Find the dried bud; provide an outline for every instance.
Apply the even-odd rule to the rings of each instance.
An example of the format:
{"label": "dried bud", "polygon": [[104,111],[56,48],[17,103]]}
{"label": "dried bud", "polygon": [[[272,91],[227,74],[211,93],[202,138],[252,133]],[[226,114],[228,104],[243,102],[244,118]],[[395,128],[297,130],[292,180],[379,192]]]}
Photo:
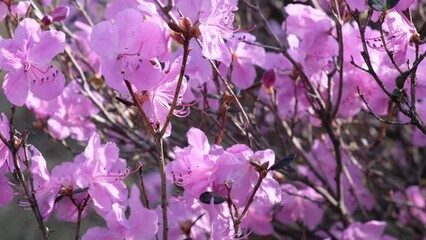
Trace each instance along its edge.
{"label": "dried bud", "polygon": [[185,40],[184,41],[184,37],[181,34],[176,32],[172,32],[170,35],[172,39],[173,39],[178,43],[182,45],[183,45]]}
{"label": "dried bud", "polygon": [[191,37],[195,37],[197,38],[201,36],[201,32],[198,26],[199,25],[195,26],[194,26],[190,28],[189,33]]}
{"label": "dried bud", "polygon": [[185,17],[183,18],[179,21],[179,23],[181,28],[186,32],[187,32],[191,29],[192,25],[192,21],[189,18]]}
{"label": "dried bud", "polygon": [[15,148],[19,148],[20,145],[22,141],[20,140],[22,139],[15,138],[14,141],[14,146]]}
{"label": "dried bud", "polygon": [[39,119],[37,119],[33,124],[34,127],[41,130],[45,127],[45,124],[43,120]]}
{"label": "dried bud", "polygon": [[421,38],[419,33],[416,33],[412,35],[410,39],[410,42],[419,43],[421,39]]}
{"label": "dried bud", "polygon": [[183,33],[182,27],[181,29],[177,24],[173,23],[175,22],[169,21],[171,22],[167,22],[168,25],[171,30],[178,33]]}
{"label": "dried bud", "polygon": [[188,220],[180,221],[179,224],[180,230],[187,236],[189,236],[191,232],[192,222],[192,220],[190,219]]}

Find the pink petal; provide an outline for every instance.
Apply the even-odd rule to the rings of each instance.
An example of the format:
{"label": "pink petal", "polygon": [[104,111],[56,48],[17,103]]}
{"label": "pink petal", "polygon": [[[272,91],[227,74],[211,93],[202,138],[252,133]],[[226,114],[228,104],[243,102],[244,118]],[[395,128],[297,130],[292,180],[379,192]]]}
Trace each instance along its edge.
{"label": "pink petal", "polygon": [[233,81],[238,88],[242,89],[246,89],[253,85],[256,75],[255,67],[249,63],[245,63],[237,61],[234,61],[233,66],[232,77]]}
{"label": "pink petal", "polygon": [[93,28],[91,38],[90,45],[93,51],[100,57],[105,58],[109,61],[115,61],[117,56],[119,44],[119,38],[113,29],[112,22],[105,21],[98,24]]}
{"label": "pink petal", "polygon": [[53,117],[48,120],[48,128],[49,130],[56,139],[61,140],[65,139],[66,138],[70,135],[70,131],[68,127],[64,126],[61,120],[56,118],[57,117]]}
{"label": "pink petal", "polygon": [[14,195],[12,187],[9,184],[9,180],[4,176],[0,175],[0,187],[1,185],[0,192],[0,207],[9,204],[13,199]]}
{"label": "pink petal", "polygon": [[43,65],[48,65],[53,58],[55,56],[64,50],[65,44],[65,34],[61,32],[50,30],[51,31],[42,32],[40,35],[40,41],[36,44],[29,50],[29,54],[28,59]]}
{"label": "pink petal", "polygon": [[29,18],[25,18],[25,19],[21,21],[15,31],[15,36],[14,40],[16,45],[23,49],[20,50],[26,51],[27,50],[29,46],[27,46],[28,42],[32,40],[32,41],[39,42],[40,38],[39,37],[41,31],[40,29],[40,25],[33,19]]}
{"label": "pink petal", "polygon": [[7,98],[11,103],[15,105],[20,106],[24,105],[28,96],[29,90],[29,86],[27,78],[24,72],[22,71],[15,71],[13,72],[7,73],[4,79],[3,86],[4,92]]}
{"label": "pink petal", "polygon": [[63,74],[56,67],[52,67],[45,73],[44,78],[49,80],[32,82],[31,87],[31,92],[37,97],[43,100],[49,101],[59,96],[62,92],[64,88],[65,84],[65,79]]}

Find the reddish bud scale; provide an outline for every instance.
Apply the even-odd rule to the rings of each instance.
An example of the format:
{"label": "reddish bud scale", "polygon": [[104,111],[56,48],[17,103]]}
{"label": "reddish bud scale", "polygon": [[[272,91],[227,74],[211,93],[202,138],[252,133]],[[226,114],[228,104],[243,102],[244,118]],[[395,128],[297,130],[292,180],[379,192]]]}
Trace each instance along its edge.
{"label": "reddish bud scale", "polygon": [[192,27],[192,22],[189,18],[185,17],[183,18],[179,21],[179,23],[181,28],[186,32],[188,32]]}

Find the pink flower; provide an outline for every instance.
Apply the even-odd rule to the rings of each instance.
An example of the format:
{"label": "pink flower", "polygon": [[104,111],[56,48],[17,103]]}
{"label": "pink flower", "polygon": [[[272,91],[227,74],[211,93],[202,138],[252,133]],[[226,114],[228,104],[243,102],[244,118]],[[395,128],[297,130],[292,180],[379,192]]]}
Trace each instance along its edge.
{"label": "pink flower", "polygon": [[0,207],[4,206],[8,204],[13,200],[14,196],[14,192],[9,180],[5,175],[9,170],[8,170],[7,166],[3,165],[5,166],[0,166]]}
{"label": "pink flower", "polygon": [[406,202],[408,199],[408,203],[412,205],[412,207],[402,207],[400,213],[399,217],[402,222],[407,223],[409,222],[411,217],[418,219],[421,223],[426,224],[426,190],[421,188],[415,185],[409,187],[405,190],[405,194],[398,191],[395,195],[395,199],[399,202]]}
{"label": "pink flower", "polygon": [[[137,93],[140,102],[143,106],[143,110],[148,117],[154,129],[162,129],[165,122],[175,95],[177,85],[181,67],[181,60],[177,59],[170,67],[170,68],[161,73],[160,81],[158,82],[152,87],[146,91],[142,89],[137,89],[142,91]],[[182,105],[182,99],[187,87],[187,83],[186,78],[184,78],[180,89],[177,104],[178,108],[174,110],[173,115],[180,117],[186,117],[189,113],[189,109]],[[164,137],[169,136],[171,131],[171,124],[169,123]]]}
{"label": "pink flower", "polygon": [[[385,34],[385,40],[388,50],[393,52],[393,57],[397,65],[401,65],[406,63],[407,55],[407,50],[409,45],[413,40],[412,38],[418,35],[416,29],[412,23],[402,14],[395,11],[390,11],[386,14],[385,21],[383,27]],[[381,51],[385,51],[383,44],[379,36],[378,37],[367,40],[368,46],[374,49]],[[391,67],[392,67],[390,60],[387,60],[386,64]]]}
{"label": "pink flower", "polygon": [[[21,1],[11,4],[11,15],[12,15],[18,19],[21,17],[25,16],[26,13],[30,5],[30,1]],[[0,1],[0,21],[4,20],[5,16],[10,14],[8,8],[8,7],[4,2],[6,1]]]}
{"label": "pink flower", "polygon": [[[256,70],[254,65],[261,66],[263,65],[266,57],[265,51],[263,48],[256,46],[243,42],[243,40],[245,41],[254,43],[256,39],[253,35],[247,33],[243,34],[242,33],[238,34],[237,32],[232,40],[228,41],[227,44],[232,54],[232,71],[231,78],[236,87],[242,89],[246,89],[253,85],[254,81],[256,77]],[[229,68],[222,64],[220,69],[225,77]]]}
{"label": "pink flower", "polygon": [[49,64],[54,56],[63,51],[65,44],[65,34],[54,30],[46,31],[41,31],[40,26],[34,19],[24,19],[19,24],[15,32],[15,38],[12,40],[4,40],[0,42],[0,67],[9,72],[5,77],[3,87],[6,96],[11,103],[20,106],[24,104],[30,91],[36,96],[44,100],[50,100],[60,95],[64,87],[65,80],[63,74],[56,68]]}
{"label": "pink flower", "polygon": [[153,21],[145,21],[143,16],[138,10],[132,9],[125,9],[116,15],[114,21],[105,21],[98,24],[93,28],[91,39],[91,45],[92,49],[99,57],[101,65],[101,70],[108,85],[123,94],[127,93],[127,89],[124,84],[124,80],[128,80],[135,85],[137,89],[146,90],[155,85],[155,81],[161,73],[159,63],[150,60],[164,53],[167,43],[164,38],[164,32],[160,25]]}
{"label": "pink flower", "polygon": [[85,240],[108,240],[125,239],[129,240],[146,239],[153,239],[158,229],[158,219],[157,215],[153,210],[149,210],[144,207],[143,206],[140,201],[140,191],[134,184],[131,190],[131,194],[128,200],[129,204],[130,212],[128,219],[126,219],[125,210],[117,203],[113,203],[111,211],[105,217],[108,228],[93,227],[89,229],[82,239]]}
{"label": "pink flower", "polygon": [[282,209],[276,216],[278,220],[285,224],[292,223],[296,221],[300,221],[304,223],[309,229],[314,229],[316,225],[320,223],[323,217],[324,209],[319,205],[323,200],[322,196],[317,193],[311,188],[308,187],[304,189],[298,190],[293,186],[289,184],[285,184],[281,186],[282,188],[282,203],[281,201]]}
{"label": "pink flower", "polygon": [[[12,155],[8,147],[0,140],[0,169],[4,166],[14,169],[13,161],[12,159]],[[4,113],[1,113],[0,120],[0,133],[5,139],[9,141],[10,139],[10,130],[9,123],[8,119]]]}
{"label": "pink flower", "polygon": [[378,240],[382,239],[382,237],[385,227],[386,223],[384,222],[377,221],[373,220],[374,221],[370,221],[363,224],[359,222],[356,222],[352,224],[346,229],[343,231],[341,239],[344,240],[374,240],[372,239]]}
{"label": "pink flower", "polygon": [[[227,149],[217,160],[217,169],[212,176],[214,180],[213,189],[218,192],[226,196],[227,190],[225,187],[225,183],[230,184],[231,188],[230,195],[232,200],[237,207],[244,207],[247,203],[251,193],[259,178],[259,174],[255,168],[250,162],[260,165],[267,164],[269,167],[273,165],[275,161],[275,155],[273,151],[269,149],[261,151],[253,152],[248,146],[241,144],[237,144]],[[263,180],[261,185],[255,195],[255,200],[262,202],[266,206],[271,206],[281,201],[281,190],[279,184],[272,176],[272,172],[268,172],[267,176]]]}
{"label": "pink flower", "polygon": [[34,176],[34,181],[36,197],[40,205],[40,209],[45,221],[55,208],[58,219],[66,221],[77,221],[77,209],[71,198],[80,202],[89,196],[89,202],[83,212],[83,218],[87,213],[92,204],[96,212],[103,217],[109,214],[114,206],[124,208],[127,206],[127,189],[122,180],[127,176],[127,172],[125,160],[118,157],[118,149],[116,145],[110,142],[104,145],[100,141],[98,134],[93,134],[84,152],[74,158],[74,162],[65,162],[60,165],[55,167],[50,174],[46,166],[46,162],[41,154],[35,148],[31,148],[32,162],[30,170]]}
{"label": "pink flower", "polygon": [[46,102],[32,98],[27,101],[27,106],[34,111],[36,111],[36,114],[43,117],[49,117],[47,122],[49,131],[53,134],[54,137],[60,140],[67,138],[69,136],[74,139],[80,141],[85,141],[96,131],[96,126],[90,121],[90,117],[98,113],[99,109],[93,104],[91,100],[81,93],[81,87],[76,81],[72,81],[67,86],[61,95],[56,99]]}
{"label": "pink flower", "polygon": [[189,145],[185,148],[175,147],[174,152],[176,156],[175,161],[173,161],[166,166],[167,178],[176,184],[185,188],[185,191],[190,194],[195,198],[198,198],[207,188],[212,183],[211,174],[215,171],[216,167],[215,165],[217,157],[210,151],[215,149],[211,147],[205,134],[200,130],[192,127],[187,133],[187,137]]}
{"label": "pink flower", "polygon": [[77,166],[74,175],[75,187],[82,189],[87,189],[88,193],[93,201],[94,207],[98,214],[104,216],[112,210],[113,203],[117,203],[121,205],[125,205],[127,198],[127,189],[122,180],[127,176],[126,161],[123,159],[119,158],[119,148],[113,143],[101,144],[99,136],[97,134],[93,134],[89,140],[85,151],[79,155],[75,157],[74,162]]}
{"label": "pink flower", "polygon": [[[306,74],[310,76],[310,80],[314,83],[314,86],[326,87],[327,78],[324,72],[331,72],[334,66],[333,57],[337,56],[338,50],[338,44],[332,34],[335,25],[331,18],[324,12],[306,5],[298,4],[290,4],[285,7],[285,10],[289,15],[282,25],[283,30],[296,36],[299,41],[297,44],[294,39],[290,39],[287,41],[291,42],[292,47],[289,52],[297,60],[301,63]],[[319,44],[322,46],[319,48]]]}
{"label": "pink flower", "polygon": [[[195,239],[206,239],[203,237],[210,233],[210,226],[211,222],[208,215],[199,202],[195,199],[190,197],[183,198],[176,196],[172,196],[168,201],[168,209],[169,231],[168,235],[169,239],[176,239],[183,240],[188,238]],[[156,211],[158,216],[159,224],[159,229],[162,229],[162,225],[161,208],[157,207]],[[159,239],[162,239],[162,231],[158,232]]]}
{"label": "pink flower", "polygon": [[90,39],[92,32],[92,27],[80,21],[76,21],[74,24],[77,29],[73,32],[76,37],[75,39],[71,39],[69,46],[72,48],[73,52],[76,56],[77,60],[83,71],[87,71],[88,72],[93,71],[97,74],[100,74],[100,66],[99,57],[94,53],[90,47]]}
{"label": "pink flower", "polygon": [[[70,162],[65,162],[57,166],[52,170],[52,174],[48,172],[46,161],[42,155],[37,149],[32,147],[30,149],[31,155],[31,165],[30,170],[34,178],[35,193],[39,208],[44,221],[47,221],[55,208],[57,199],[59,196],[61,206],[66,208],[66,211],[59,209],[59,219],[70,221],[76,221],[77,217],[77,211],[75,206],[69,201],[68,196],[62,195],[73,191],[73,179],[72,175],[75,168],[75,164]],[[65,211],[67,216],[66,218],[61,217]],[[66,204],[62,204],[63,200],[68,202]],[[85,210],[83,217],[87,212]]]}
{"label": "pink flower", "polygon": [[199,28],[202,36],[202,49],[203,54],[206,58],[223,62],[228,67],[231,62],[231,55],[225,43],[224,39],[227,40],[231,38],[235,30],[231,27],[234,20],[234,14],[233,12],[237,10],[237,1],[233,0],[211,0],[211,6],[208,10],[201,13],[199,17],[200,24]]}
{"label": "pink flower", "polygon": [[[125,9],[131,8],[135,9],[137,8],[139,4],[138,0],[110,0],[106,6],[104,17],[107,19],[112,19],[114,18],[116,14]],[[155,5],[151,3],[144,3],[147,4],[152,4],[155,10]]]}
{"label": "pink flower", "polygon": [[[159,203],[161,202],[161,180],[160,173],[156,171],[153,171],[143,175],[145,186],[146,194],[151,206],[155,206]],[[173,186],[171,183],[167,183],[167,196],[171,196],[172,194]]]}
{"label": "pink flower", "polygon": [[[349,211],[352,212],[359,207],[358,204],[362,204],[366,209],[370,209],[374,207],[375,200],[369,190],[363,185],[363,173],[349,158],[347,154],[343,151],[342,158],[352,179],[352,185],[349,181],[343,174],[342,179],[345,203]],[[336,188],[336,183],[334,178],[336,169],[336,162],[329,160],[334,158],[332,151],[331,141],[328,138],[325,143],[319,140],[315,140],[310,153],[308,155],[308,160],[311,164],[327,183],[334,192]],[[302,166],[301,173],[302,175],[306,175],[315,182],[320,185],[322,185],[321,181],[319,181],[315,174],[311,171],[305,172]]]}
{"label": "pink flower", "polygon": [[273,233],[273,227],[272,223],[273,217],[273,206],[265,206],[256,200],[250,207],[246,217],[242,221],[241,228],[248,230],[258,235],[266,236]]}

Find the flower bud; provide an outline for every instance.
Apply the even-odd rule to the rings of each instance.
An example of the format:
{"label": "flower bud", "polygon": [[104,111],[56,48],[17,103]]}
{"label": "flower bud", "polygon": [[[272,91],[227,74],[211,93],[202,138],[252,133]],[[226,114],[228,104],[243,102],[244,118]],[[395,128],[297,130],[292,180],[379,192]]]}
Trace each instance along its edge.
{"label": "flower bud", "polygon": [[52,16],[53,22],[59,21],[61,21],[63,20],[69,16],[69,7],[67,6],[57,6],[50,14],[51,18]]}
{"label": "flower bud", "polygon": [[192,26],[192,22],[189,18],[186,17],[182,18],[179,22],[179,23],[181,27],[184,31],[188,31],[190,30]]}
{"label": "flower bud", "polygon": [[266,89],[269,94],[272,94],[276,79],[276,73],[274,69],[270,69],[270,70],[264,72],[262,77],[262,81],[263,85]]}
{"label": "flower bud", "polygon": [[182,45],[184,44],[184,40],[183,36],[179,33],[175,32],[172,32],[170,35],[172,39],[173,39],[178,43]]}
{"label": "flower bud", "polygon": [[69,7],[67,6],[59,6],[53,10],[49,15],[45,15],[41,20],[41,24],[42,23],[44,27],[45,25],[46,27],[55,22],[61,21],[68,17],[69,13]]}
{"label": "flower bud", "polygon": [[50,15],[48,15],[44,16],[41,20],[41,24],[42,22],[43,26],[49,26],[51,23],[52,25],[53,19]]}
{"label": "flower bud", "polygon": [[182,33],[183,31],[178,25],[171,21],[166,23],[168,24],[168,25],[171,30],[178,33]]}
{"label": "flower bud", "polygon": [[197,38],[201,36],[201,34],[200,30],[198,26],[194,26],[190,28],[189,33],[191,37],[195,37]]}

